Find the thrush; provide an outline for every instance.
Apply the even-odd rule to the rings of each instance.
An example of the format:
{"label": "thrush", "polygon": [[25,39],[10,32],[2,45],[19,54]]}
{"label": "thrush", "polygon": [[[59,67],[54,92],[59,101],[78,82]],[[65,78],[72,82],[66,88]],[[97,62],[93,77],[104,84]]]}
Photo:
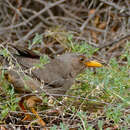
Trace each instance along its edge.
{"label": "thrush", "polygon": [[[25,98],[26,100],[27,105],[36,116],[39,120],[42,126],[45,126],[46,124],[40,117],[35,110],[34,107],[37,102],[42,102],[42,99],[35,95],[35,92],[44,92],[48,94],[49,95],[57,96],[65,94],[67,92],[74,82],[77,75],[84,71],[86,67],[100,67],[103,65],[98,62],[94,61],[91,61],[84,56],[85,55],[74,53],[67,53],[57,56],[53,59],[50,59],[50,62],[42,66],[36,68],[36,64],[40,64],[40,56],[30,51],[30,50],[17,47],[13,47],[18,51],[19,54],[13,54],[14,60],[13,59],[14,68],[10,70],[7,70],[5,74],[6,79],[13,85],[15,91],[20,94],[32,94],[21,99],[20,103],[19,101],[19,106],[21,107],[23,111],[27,111],[26,110],[23,105]],[[9,65],[8,61],[4,61],[4,64],[8,64],[9,67]],[[24,119],[28,118],[28,114]],[[2,59],[1,55],[0,59]],[[15,64],[18,63],[18,65]]]}

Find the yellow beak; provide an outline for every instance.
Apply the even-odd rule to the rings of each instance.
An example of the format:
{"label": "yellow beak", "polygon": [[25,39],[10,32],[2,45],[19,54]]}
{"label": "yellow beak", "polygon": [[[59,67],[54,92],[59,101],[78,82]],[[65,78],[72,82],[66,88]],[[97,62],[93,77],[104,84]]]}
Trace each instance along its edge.
{"label": "yellow beak", "polygon": [[104,66],[100,63],[96,61],[87,61],[89,62],[85,62],[85,65],[88,67],[100,67]]}

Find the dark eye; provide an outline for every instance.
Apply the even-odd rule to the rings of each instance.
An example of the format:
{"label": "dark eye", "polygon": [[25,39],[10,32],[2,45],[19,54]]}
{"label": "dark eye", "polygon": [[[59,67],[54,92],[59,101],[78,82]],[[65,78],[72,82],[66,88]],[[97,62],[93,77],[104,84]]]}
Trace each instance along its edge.
{"label": "dark eye", "polygon": [[84,58],[82,57],[81,56],[80,61],[84,61]]}

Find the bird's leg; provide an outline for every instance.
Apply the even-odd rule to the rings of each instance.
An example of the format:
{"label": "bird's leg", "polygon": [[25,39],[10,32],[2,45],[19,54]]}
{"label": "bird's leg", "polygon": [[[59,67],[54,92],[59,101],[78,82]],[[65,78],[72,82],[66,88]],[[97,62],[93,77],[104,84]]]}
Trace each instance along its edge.
{"label": "bird's leg", "polygon": [[46,124],[41,118],[38,114],[36,110],[32,107],[31,110],[34,115],[35,113],[35,115],[38,119],[40,123],[42,126],[46,126]]}
{"label": "bird's leg", "polygon": [[[24,106],[23,104],[25,99],[23,98],[19,101],[19,105],[21,109],[24,113],[28,112],[27,111]],[[32,119],[30,115],[29,114],[25,114],[25,115],[24,119],[21,121],[30,120]]]}
{"label": "bird's leg", "polygon": [[46,124],[38,114],[36,110],[35,111],[34,107],[36,103],[37,102],[41,102],[41,98],[40,100],[39,98],[35,96],[31,96],[31,97],[27,99],[27,105],[31,110],[34,115],[35,115],[38,120],[41,126],[42,125],[44,128],[46,125]]}

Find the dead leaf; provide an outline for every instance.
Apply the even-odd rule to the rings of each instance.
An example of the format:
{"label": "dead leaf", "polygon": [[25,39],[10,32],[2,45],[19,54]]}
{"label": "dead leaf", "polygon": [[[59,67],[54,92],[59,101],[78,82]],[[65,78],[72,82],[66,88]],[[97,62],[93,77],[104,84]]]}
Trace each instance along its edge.
{"label": "dead leaf", "polygon": [[94,26],[97,26],[98,25],[100,21],[100,17],[98,16],[96,16],[94,20]]}
{"label": "dead leaf", "polygon": [[99,24],[98,28],[101,29],[105,29],[105,28],[107,24],[106,22],[103,22]]}
{"label": "dead leaf", "polygon": [[88,12],[88,16],[89,16],[95,13],[96,9],[92,9]]}

